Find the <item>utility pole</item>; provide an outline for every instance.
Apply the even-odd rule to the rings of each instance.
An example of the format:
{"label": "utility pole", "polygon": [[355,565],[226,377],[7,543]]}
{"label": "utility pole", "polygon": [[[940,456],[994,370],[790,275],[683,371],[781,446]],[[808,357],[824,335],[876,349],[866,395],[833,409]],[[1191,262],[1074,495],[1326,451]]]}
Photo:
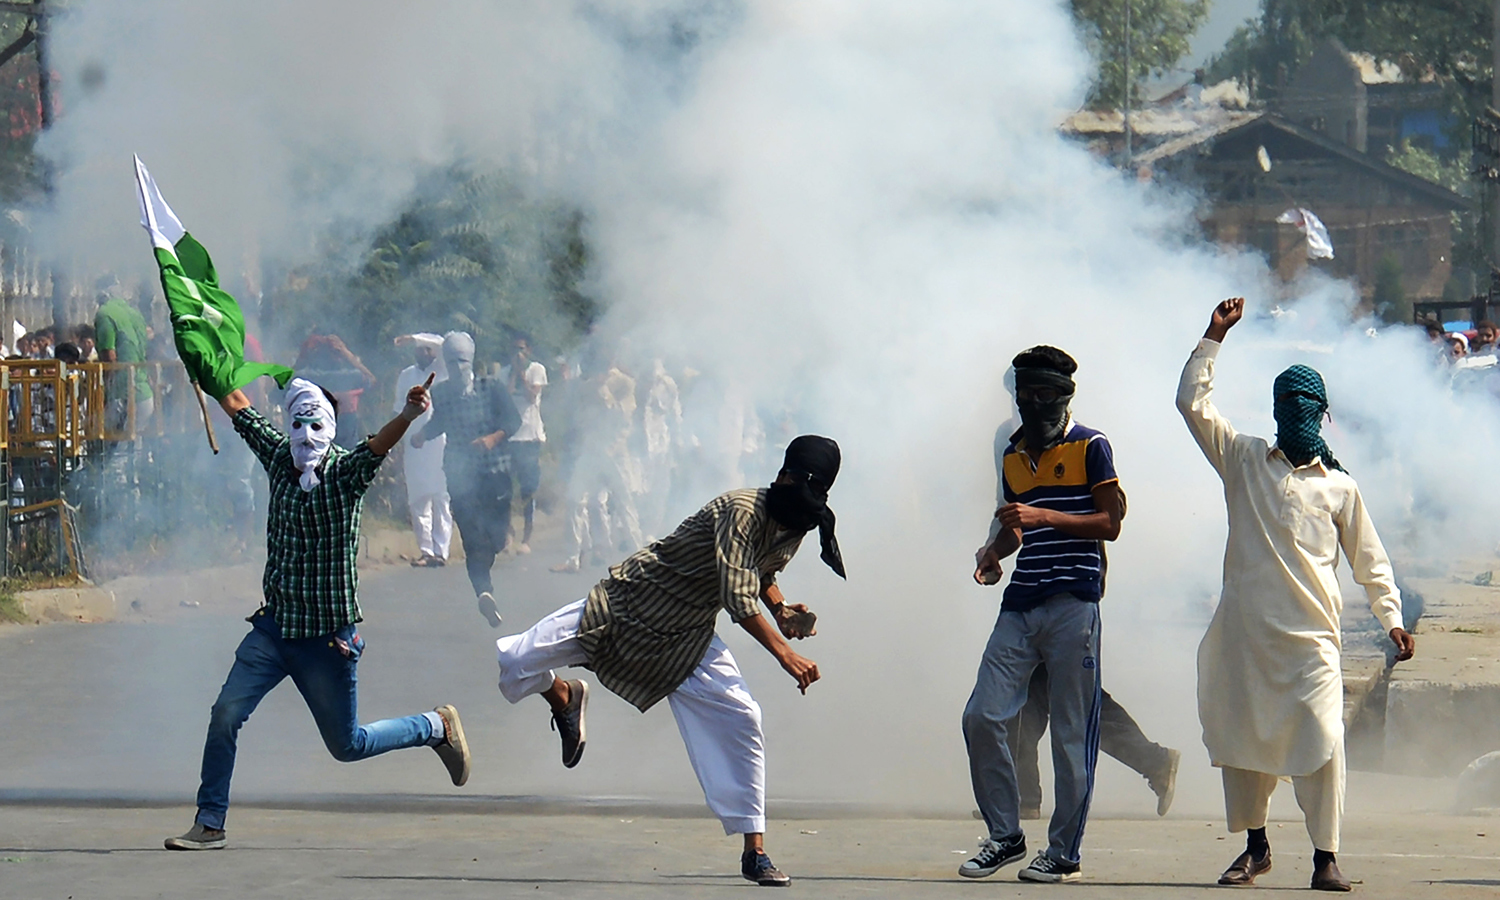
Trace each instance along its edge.
{"label": "utility pole", "polygon": [[[1492,98],[1490,106],[1492,110],[1500,111],[1500,0],[1493,0],[1492,7]],[[1491,182],[1491,223],[1492,227],[1491,270],[1500,269],[1500,187]],[[1493,287],[1491,287],[1491,299],[1493,300]]]}
{"label": "utility pole", "polygon": [[[1124,9],[1124,87],[1123,124],[1125,147],[1124,161],[1128,170],[1133,158],[1133,137],[1130,119],[1131,103],[1131,0],[1125,0]],[[1496,96],[1500,98],[1500,81],[1496,81]],[[1496,9],[1500,11],[1500,0],[1495,0]],[[1500,49],[1496,49],[1496,58],[1500,60]],[[1500,100],[1497,100],[1497,108],[1500,108]],[[1500,48],[1499,42],[1496,48]]]}
{"label": "utility pole", "polygon": [[[46,6],[46,0],[34,0],[32,16],[36,33],[35,48],[38,70],[38,96],[42,129],[46,130],[53,124],[55,111],[50,74],[50,55],[49,12]],[[50,180],[47,188],[50,190]]]}

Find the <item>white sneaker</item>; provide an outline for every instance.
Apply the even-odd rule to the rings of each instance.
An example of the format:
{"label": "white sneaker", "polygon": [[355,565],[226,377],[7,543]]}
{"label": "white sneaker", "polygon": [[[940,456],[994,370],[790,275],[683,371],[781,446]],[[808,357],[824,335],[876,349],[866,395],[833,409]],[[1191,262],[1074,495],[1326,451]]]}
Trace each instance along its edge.
{"label": "white sneaker", "polygon": [[494,596],[489,592],[484,592],[478,595],[477,602],[478,609],[492,628],[499,628],[502,621]]}

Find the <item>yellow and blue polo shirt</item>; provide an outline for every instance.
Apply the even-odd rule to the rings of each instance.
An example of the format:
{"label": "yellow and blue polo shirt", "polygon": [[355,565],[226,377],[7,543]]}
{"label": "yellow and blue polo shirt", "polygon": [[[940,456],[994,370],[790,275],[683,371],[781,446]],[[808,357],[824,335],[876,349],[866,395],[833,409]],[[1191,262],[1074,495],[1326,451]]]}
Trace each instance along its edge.
{"label": "yellow and blue polo shirt", "polygon": [[[1045,451],[1035,465],[1023,448],[1020,430],[1012,435],[1003,455],[1003,495],[1007,503],[1016,502],[1078,515],[1097,512],[1091,491],[1097,486],[1117,481],[1111,447],[1104,433],[1073,423],[1061,443]],[[1036,607],[1055,594],[1067,592],[1087,602],[1098,602],[1102,593],[1103,553],[1102,542],[1075,537],[1049,527],[1022,529],[1022,546],[1014,563],[1011,580],[1004,593],[1001,608],[1007,611],[1025,611]]]}

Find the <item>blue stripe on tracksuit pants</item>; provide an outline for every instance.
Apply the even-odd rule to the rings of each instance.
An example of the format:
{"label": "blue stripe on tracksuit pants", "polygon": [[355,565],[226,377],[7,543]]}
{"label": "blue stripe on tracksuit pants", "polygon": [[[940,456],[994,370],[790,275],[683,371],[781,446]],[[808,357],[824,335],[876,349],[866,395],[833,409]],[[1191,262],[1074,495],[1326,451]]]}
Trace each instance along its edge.
{"label": "blue stripe on tracksuit pants", "polygon": [[1048,670],[1056,805],[1049,827],[1048,855],[1062,862],[1078,863],[1093,787],[1098,750],[1101,695],[1099,660],[1100,621],[1097,603],[1083,601],[1068,593],[1059,593],[1029,611],[1001,611],[982,657],[976,682],[962,719],[976,801],[994,841],[1020,834],[1018,781],[1007,739],[1007,725],[1025,704],[1034,668],[1045,662]]}

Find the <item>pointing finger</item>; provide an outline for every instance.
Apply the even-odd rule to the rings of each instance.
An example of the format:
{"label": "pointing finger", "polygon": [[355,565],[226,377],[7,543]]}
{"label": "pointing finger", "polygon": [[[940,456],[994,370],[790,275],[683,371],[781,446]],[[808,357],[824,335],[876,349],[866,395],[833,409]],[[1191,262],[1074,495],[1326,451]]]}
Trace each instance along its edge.
{"label": "pointing finger", "polygon": [[427,377],[422,387],[424,391],[431,387],[435,378],[435,372],[431,372]]}

